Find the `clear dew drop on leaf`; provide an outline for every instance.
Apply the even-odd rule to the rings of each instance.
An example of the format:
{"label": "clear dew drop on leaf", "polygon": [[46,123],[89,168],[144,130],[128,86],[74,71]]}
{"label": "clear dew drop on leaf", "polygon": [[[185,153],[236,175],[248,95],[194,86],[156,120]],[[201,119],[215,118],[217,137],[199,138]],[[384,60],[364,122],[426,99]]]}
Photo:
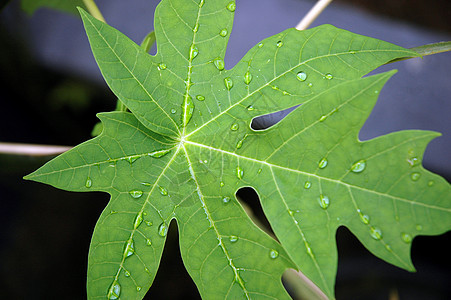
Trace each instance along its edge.
{"label": "clear dew drop on leaf", "polygon": [[226,204],[230,202],[230,197],[226,197],[228,196],[224,197],[223,196],[222,201],[225,205]]}
{"label": "clear dew drop on leaf", "polygon": [[197,95],[196,98],[198,101],[204,101],[205,99],[206,98],[202,95]]}
{"label": "clear dew drop on leaf", "polygon": [[158,65],[158,69],[161,70],[165,70],[167,67],[165,63],[159,63]]}
{"label": "clear dew drop on leaf", "polygon": [[221,30],[219,34],[220,36],[225,37],[227,36],[228,32],[229,31],[225,28]]}
{"label": "clear dew drop on leaf", "polygon": [[231,90],[233,86],[233,81],[230,77],[226,77],[224,80],[225,88],[226,86],[227,90]]}
{"label": "clear dew drop on leaf", "polygon": [[230,242],[232,242],[233,243],[238,241],[238,237],[234,235],[233,235],[229,237]]}
{"label": "clear dew drop on leaf", "polygon": [[235,1],[231,1],[227,4],[226,8],[231,12],[234,12],[236,8],[236,6]]}
{"label": "clear dew drop on leaf", "polygon": [[168,195],[168,191],[166,190],[167,189],[161,186],[159,186],[159,190],[161,195],[166,196]]}
{"label": "clear dew drop on leaf", "polygon": [[92,186],[92,181],[90,177],[87,177],[85,184],[86,189],[87,188],[91,188]]}
{"label": "clear dew drop on leaf", "polygon": [[237,123],[233,123],[230,128],[232,131],[237,131],[239,128],[239,124]]}
{"label": "clear dew drop on leaf", "polygon": [[413,172],[410,177],[412,181],[418,181],[420,179],[421,175],[421,174],[417,172]]}
{"label": "clear dew drop on leaf", "polygon": [[304,184],[304,188],[306,189],[310,189],[312,185],[310,181],[306,181]]}
{"label": "clear dew drop on leaf", "polygon": [[376,227],[372,227],[371,225],[370,230],[370,235],[373,239],[377,240],[381,240],[383,236],[382,233],[381,229],[380,229]]}
{"label": "clear dew drop on leaf", "polygon": [[199,53],[199,51],[196,45],[192,44],[190,48],[190,52],[189,54],[190,60],[193,60]]}
{"label": "clear dew drop on leaf", "polygon": [[307,74],[305,72],[301,71],[299,72],[298,72],[296,76],[299,81],[304,82],[307,78]]}
{"label": "clear dew drop on leaf", "polygon": [[279,256],[279,254],[277,250],[273,249],[271,249],[269,254],[270,258],[275,259]]}
{"label": "clear dew drop on leaf", "polygon": [[161,237],[165,237],[167,234],[168,228],[167,226],[164,222],[160,224],[158,228],[158,233]]}
{"label": "clear dew drop on leaf", "polygon": [[244,81],[246,85],[249,85],[253,78],[252,73],[251,75],[250,71],[247,71],[244,76]]}
{"label": "clear dew drop on leaf", "polygon": [[237,178],[241,180],[244,176],[244,171],[239,165],[236,169],[236,174]]}
{"label": "clear dew drop on leaf", "polygon": [[214,64],[216,68],[220,71],[224,70],[225,66],[225,63],[223,59],[221,58],[215,58],[213,61]]}
{"label": "clear dew drop on leaf", "polygon": [[329,196],[326,196],[322,194],[321,194],[318,199],[319,204],[321,208],[325,210],[326,209],[329,207],[330,201],[328,197]]}
{"label": "clear dew drop on leaf", "polygon": [[143,191],[139,190],[131,190],[130,192],[129,190],[129,195],[133,198],[137,199],[141,197],[142,197],[143,193]]}
{"label": "clear dew drop on leaf", "polygon": [[412,241],[412,236],[410,234],[406,233],[402,233],[401,236],[402,240],[406,243],[411,243]]}
{"label": "clear dew drop on leaf", "polygon": [[138,213],[136,217],[135,218],[134,225],[134,229],[137,229],[141,224],[143,222],[143,218],[142,213]]}
{"label": "clear dew drop on leaf", "polygon": [[328,164],[328,160],[325,158],[323,158],[323,160],[322,158],[318,164],[318,167],[321,169],[327,168],[326,167]]}
{"label": "clear dew drop on leaf", "polygon": [[110,287],[109,292],[108,290],[107,298],[110,300],[120,299],[119,298],[121,290],[121,288],[120,284],[116,281],[114,281]]}
{"label": "clear dew drop on leaf", "polygon": [[134,242],[132,238],[130,238],[127,242],[125,246],[124,253],[124,257],[128,257],[134,254]]}
{"label": "clear dew drop on leaf", "polygon": [[327,73],[324,77],[324,78],[329,80],[333,79],[333,75],[329,73]]}
{"label": "clear dew drop on leaf", "polygon": [[356,162],[351,166],[351,171],[355,173],[360,173],[364,171],[366,167],[366,161],[364,160],[360,160]]}

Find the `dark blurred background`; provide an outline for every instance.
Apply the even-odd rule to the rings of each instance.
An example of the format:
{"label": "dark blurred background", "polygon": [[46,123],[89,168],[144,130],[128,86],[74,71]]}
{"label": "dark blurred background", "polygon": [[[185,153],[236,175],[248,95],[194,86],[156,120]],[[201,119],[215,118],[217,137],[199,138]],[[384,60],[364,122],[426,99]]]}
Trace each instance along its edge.
{"label": "dark blurred background", "polygon": [[[95,116],[97,112],[114,110],[116,99],[104,83],[93,58],[79,17],[46,9],[39,10],[31,17],[21,11],[19,1],[1,1],[0,24],[0,99],[1,103],[0,142],[14,142],[65,145],[73,146],[90,138],[90,133],[97,120]],[[57,190],[52,187],[22,180],[23,176],[31,172],[51,158],[0,155],[0,256],[0,290],[2,299],[85,299],[86,264],[90,238],[97,219],[108,200],[108,195],[100,193],[74,193]],[[382,67],[377,72],[395,68],[400,71],[387,84],[381,93],[379,101],[361,133],[361,139],[367,139],[401,129],[424,129],[442,132],[443,136],[433,141],[427,149],[423,163],[426,168],[443,176],[449,181],[451,177],[450,142],[451,54],[447,53],[397,63]],[[409,273],[392,266],[371,255],[346,228],[340,228],[337,234],[339,261],[336,291],[337,299],[451,299],[451,233],[433,237],[418,237],[413,241],[412,256],[418,273]],[[409,47],[451,39],[451,2],[447,0],[422,1],[418,0],[335,0],[312,26],[328,23],[355,32]],[[254,45],[264,38],[296,25],[315,1],[287,0],[237,0],[235,24],[225,59],[229,69]],[[174,299],[199,298],[196,288],[184,269],[179,255],[176,226],[172,226],[157,278],[146,299]],[[123,1],[117,0],[98,0],[98,4],[109,24],[119,29],[138,43],[153,27],[153,12],[158,1],[144,0]],[[253,190],[240,190],[238,195],[265,221]]]}

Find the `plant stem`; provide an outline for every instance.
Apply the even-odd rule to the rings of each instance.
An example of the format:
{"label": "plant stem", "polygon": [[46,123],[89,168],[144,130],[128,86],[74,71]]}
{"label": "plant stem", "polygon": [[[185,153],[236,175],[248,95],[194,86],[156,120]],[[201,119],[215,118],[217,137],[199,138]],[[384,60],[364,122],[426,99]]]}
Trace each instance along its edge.
{"label": "plant stem", "polygon": [[23,144],[15,143],[0,143],[0,153],[5,154],[19,155],[42,156],[46,156],[60,154],[66,151],[71,149],[73,147],[66,146],[44,145]]}
{"label": "plant stem", "polygon": [[321,13],[332,1],[333,0],[319,0],[298,24],[295,28],[299,30],[304,30],[308,28],[311,24]]}
{"label": "plant stem", "polygon": [[98,8],[94,0],[83,0],[83,2],[85,5],[89,13],[96,18],[101,21],[105,23],[107,23],[106,22],[102,14]]}
{"label": "plant stem", "polygon": [[[451,41],[447,41],[445,42],[441,42],[423,45],[421,46],[410,48],[409,49],[414,51],[416,52],[423,57],[426,56],[451,51]],[[412,58],[416,58],[414,57],[401,57],[403,58],[398,58],[388,62],[387,64],[399,61],[406,60]]]}

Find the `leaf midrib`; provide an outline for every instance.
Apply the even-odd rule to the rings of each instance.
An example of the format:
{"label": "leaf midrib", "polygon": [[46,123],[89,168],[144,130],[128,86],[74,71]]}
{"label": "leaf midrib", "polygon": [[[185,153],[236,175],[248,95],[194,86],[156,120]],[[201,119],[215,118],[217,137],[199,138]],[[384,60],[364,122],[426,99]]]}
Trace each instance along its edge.
{"label": "leaf midrib", "polygon": [[[232,109],[240,104],[252,96],[256,93],[261,91],[263,88],[267,87],[276,80],[284,76],[295,69],[312,61],[319,59],[331,57],[336,56],[338,57],[342,55],[354,55],[348,52],[339,52],[339,53],[323,55],[308,59],[298,64],[283,72],[269,81],[267,83],[256,89],[251,93],[247,95],[228,108],[221,112],[217,115],[196,129],[192,131],[185,136],[187,138],[199,131],[206,126],[212,122],[216,121],[218,118],[227,113]],[[359,53],[389,52],[405,52],[411,54],[411,52],[399,50],[383,50],[359,50]],[[233,73],[235,67],[230,70],[225,70],[227,71],[223,73],[226,78],[228,73]],[[325,75],[311,66],[306,66],[314,71],[320,74]],[[311,100],[317,97],[330,89],[330,88],[323,91],[317,95],[312,97]],[[297,103],[292,106],[299,104],[301,103]],[[237,66],[240,64],[238,62]]]}
{"label": "leaf midrib", "polygon": [[[414,202],[408,199],[396,196],[391,195],[376,191],[368,189],[363,187],[350,184],[339,180],[317,175],[317,174],[302,171],[283,166],[270,163],[269,162],[260,160],[250,157],[236,154],[236,153],[216,148],[206,145],[190,141],[185,141],[185,143],[190,145],[195,146],[224,154],[236,157],[237,159],[241,159],[268,166],[270,168],[274,168],[294,173],[305,175],[316,178],[320,180],[324,180],[333,183],[340,184],[344,186],[360,190],[366,192],[389,198],[393,200],[397,200],[411,204],[425,207],[442,211],[451,212],[451,209],[430,205],[424,203],[418,202]],[[403,143],[396,146],[399,146],[410,141],[414,139],[409,139]]]}

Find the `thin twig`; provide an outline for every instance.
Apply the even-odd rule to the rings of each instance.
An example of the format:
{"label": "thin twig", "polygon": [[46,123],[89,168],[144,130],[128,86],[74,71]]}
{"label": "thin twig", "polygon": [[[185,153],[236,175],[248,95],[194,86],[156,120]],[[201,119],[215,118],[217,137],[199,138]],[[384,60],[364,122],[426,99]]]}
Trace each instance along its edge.
{"label": "thin twig", "polygon": [[321,13],[332,1],[333,0],[319,0],[298,24],[295,28],[299,30],[304,30],[308,28],[311,24]]}
{"label": "thin twig", "polygon": [[72,147],[67,146],[45,145],[24,144],[14,143],[0,143],[0,153],[3,154],[21,155],[38,156],[44,156],[55,155],[60,154],[66,151],[71,149]]}
{"label": "thin twig", "polygon": [[88,11],[92,16],[105,23],[107,23],[106,22],[102,14],[96,4],[94,0],[83,0],[83,2],[85,5]]}

